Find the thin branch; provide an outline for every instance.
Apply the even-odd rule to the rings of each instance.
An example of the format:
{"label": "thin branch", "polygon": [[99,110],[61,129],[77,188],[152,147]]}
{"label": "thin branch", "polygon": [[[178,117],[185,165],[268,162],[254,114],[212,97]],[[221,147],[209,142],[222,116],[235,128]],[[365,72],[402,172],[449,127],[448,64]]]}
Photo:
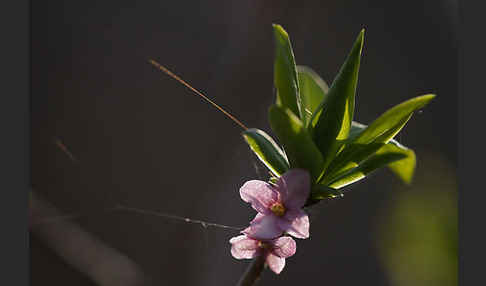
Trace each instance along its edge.
{"label": "thin branch", "polygon": [[237,285],[238,286],[255,286],[258,282],[265,267],[265,256],[261,255],[255,258],[248,267],[247,269],[243,275],[240,279]]}

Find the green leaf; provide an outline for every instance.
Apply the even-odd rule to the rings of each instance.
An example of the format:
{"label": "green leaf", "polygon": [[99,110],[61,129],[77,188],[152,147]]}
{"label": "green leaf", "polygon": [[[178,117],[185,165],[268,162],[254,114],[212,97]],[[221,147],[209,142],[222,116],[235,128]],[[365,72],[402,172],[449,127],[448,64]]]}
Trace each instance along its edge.
{"label": "green leaf", "polygon": [[286,31],[279,25],[273,24],[275,43],[274,77],[274,85],[277,91],[277,104],[278,106],[290,109],[293,113],[301,118],[300,103],[298,76],[297,75],[295,60],[289,37]]}
{"label": "green leaf", "polygon": [[265,165],[272,173],[278,177],[289,169],[289,164],[285,155],[275,141],[267,134],[263,131],[258,129],[253,128],[251,129],[245,130],[242,134],[245,140],[248,144],[250,148]]}
{"label": "green leaf", "polygon": [[269,110],[269,119],[272,130],[274,131],[283,147],[290,163],[290,168],[301,168],[309,171],[314,181],[315,181],[321,172],[321,168],[323,163],[323,159],[322,155],[317,148],[307,130],[303,125],[300,119],[292,112],[288,109],[284,109],[276,105],[272,105]]}
{"label": "green leaf", "polygon": [[[356,143],[355,136],[351,141],[349,137],[345,145],[342,150],[330,164],[325,175],[321,180],[321,183],[326,183],[336,177],[336,174],[340,174],[356,166],[361,162],[373,154],[383,146],[391,139],[390,136],[393,136],[398,133],[395,131],[402,129],[402,128],[410,118],[413,115],[411,114],[405,117],[396,124],[382,134],[375,138],[374,140],[367,143]],[[365,130],[362,132],[366,132],[366,128]]]}
{"label": "green leaf", "polygon": [[412,181],[416,165],[416,156],[413,150],[406,147],[394,140],[390,140],[388,144],[383,148],[389,148],[391,153],[392,152],[405,154],[406,158],[399,160],[388,165],[389,168],[400,178],[407,184],[410,184]]}
{"label": "green leaf", "polygon": [[[356,167],[364,160],[380,149],[381,151],[388,150],[391,152],[402,153],[408,157],[388,166],[392,171],[406,183],[409,184],[411,181],[415,167],[416,161],[414,151],[402,145],[395,140],[391,139],[386,145],[382,142],[365,144],[361,144],[353,143],[345,147],[329,168],[328,174],[322,179],[321,183],[326,184],[343,174],[349,170]],[[348,141],[352,142],[356,142],[356,138],[367,129],[366,125],[353,121]],[[377,136],[378,139],[383,139],[383,136]]]}
{"label": "green leaf", "polygon": [[312,115],[319,106],[325,99],[326,95],[328,92],[329,88],[326,82],[320,78],[318,74],[310,68],[305,66],[297,66],[299,86],[301,102],[301,108],[302,116],[301,118],[305,126],[307,127],[310,121]]}
{"label": "green leaf", "polygon": [[276,185],[278,181],[278,178],[273,176],[271,177],[270,177],[268,182],[273,185]]}
{"label": "green leaf", "polygon": [[310,196],[305,206],[308,206],[313,204],[321,200],[326,199],[332,199],[340,197],[344,196],[343,195],[341,191],[321,184],[317,184],[312,187],[312,188]]}
{"label": "green leaf", "polygon": [[348,137],[348,141],[350,142],[354,141],[357,136],[365,129],[366,129],[367,125],[354,121],[352,121],[351,128]]}
{"label": "green leaf", "polygon": [[415,111],[422,108],[432,100],[435,96],[433,93],[413,98],[395,106],[384,113],[374,121],[362,132],[356,138],[352,143],[367,144],[371,142],[381,142],[386,143],[396,135],[401,130],[413,113]]}
{"label": "green leaf", "polygon": [[382,147],[374,154],[357,166],[338,175],[337,178],[328,184],[330,187],[338,189],[360,180],[373,171],[386,165],[407,184],[411,183],[416,165],[416,157],[414,151],[400,144],[395,140],[391,140]]}
{"label": "green leaf", "polygon": [[407,158],[407,155],[402,152],[397,152],[390,150],[389,146],[394,146],[393,144],[386,145],[372,156],[363,162],[358,166],[348,171],[340,176],[329,184],[329,187],[339,189],[343,187],[358,181],[364,178],[368,175],[373,171],[380,168],[393,163],[400,160]]}
{"label": "green leaf", "polygon": [[367,158],[372,155],[385,145],[385,143],[371,143],[369,144],[356,144],[346,145],[343,149],[330,164],[325,175],[321,179],[319,183],[328,185],[327,184],[335,178],[339,176],[349,170],[358,166],[361,162]]}
{"label": "green leaf", "polygon": [[[382,143],[386,144],[402,129],[411,117],[414,111],[423,107],[433,99],[435,95],[430,94],[413,98],[395,106],[384,113],[363,130],[355,134],[350,134],[347,144],[340,153],[331,163],[325,175],[321,180],[322,183],[327,183],[338,175],[346,171],[355,166],[375,152]],[[403,174],[397,173],[402,179],[408,177]],[[401,168],[396,168],[395,173]],[[351,130],[354,130],[352,125]]]}
{"label": "green leaf", "polygon": [[323,170],[324,173],[328,165],[342,146],[341,145],[348,137],[354,112],[355,93],[357,84],[359,68],[364,36],[364,30],[362,30],[355,42],[346,60],[329,89],[326,100],[322,102],[312,117],[309,127],[315,142],[325,159]]}

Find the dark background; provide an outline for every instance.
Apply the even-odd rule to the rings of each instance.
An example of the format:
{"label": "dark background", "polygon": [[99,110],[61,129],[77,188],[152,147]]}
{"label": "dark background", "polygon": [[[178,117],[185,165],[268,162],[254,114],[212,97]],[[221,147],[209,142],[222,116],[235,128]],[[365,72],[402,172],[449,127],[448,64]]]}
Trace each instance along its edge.
{"label": "dark background", "polygon": [[[151,1],[136,2],[122,1],[36,2],[32,1],[32,182],[36,191],[66,213],[87,213],[77,223],[135,261],[153,284],[184,285],[233,285],[245,269],[247,262],[231,258],[228,241],[236,232],[180,223],[156,217],[120,212],[98,212],[117,203],[235,226],[245,226],[255,213],[239,198],[238,189],[245,181],[263,175],[255,170],[256,161],[241,137],[239,127],[172,79],[153,68],[146,60],[153,58],[169,68],[233,113],[247,125],[270,132],[266,111],[273,100],[273,38],[271,23],[280,23],[290,35],[297,63],[312,67],[330,84],[361,28],[367,29],[356,101],[355,120],[368,124],[388,108],[411,97],[434,92],[439,97],[412,118],[397,139],[417,152],[417,183],[433,180],[427,176],[454,177],[457,166],[457,3],[453,1],[373,1],[371,5],[363,1]],[[344,199],[319,205],[311,213],[311,239],[298,242],[298,253],[287,260],[287,266],[279,277],[267,271],[261,285],[291,285],[297,282],[336,285],[393,285],[392,275],[380,258],[376,226],[399,191],[413,193],[414,186],[406,188],[386,169],[354,186]],[[66,264],[41,242],[31,235],[31,285],[93,285],[91,281]],[[53,144],[53,137],[60,138],[79,160],[75,164]]]}

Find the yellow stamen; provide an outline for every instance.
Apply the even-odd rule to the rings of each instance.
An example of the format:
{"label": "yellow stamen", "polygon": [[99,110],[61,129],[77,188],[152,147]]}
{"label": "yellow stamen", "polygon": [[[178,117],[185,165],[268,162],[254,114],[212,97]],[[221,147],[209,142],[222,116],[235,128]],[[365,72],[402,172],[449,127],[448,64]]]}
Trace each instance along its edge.
{"label": "yellow stamen", "polygon": [[261,241],[258,242],[258,247],[263,249],[267,249],[271,246],[269,244]]}
{"label": "yellow stamen", "polygon": [[270,208],[271,211],[276,215],[280,217],[284,215],[286,211],[285,207],[280,203],[274,203]]}

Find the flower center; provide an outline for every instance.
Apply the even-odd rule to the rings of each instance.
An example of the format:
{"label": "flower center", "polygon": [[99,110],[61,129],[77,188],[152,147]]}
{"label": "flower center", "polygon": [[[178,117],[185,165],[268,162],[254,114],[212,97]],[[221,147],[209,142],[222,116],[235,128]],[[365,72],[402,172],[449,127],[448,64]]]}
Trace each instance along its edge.
{"label": "flower center", "polygon": [[277,202],[278,203],[274,203],[270,208],[271,211],[276,215],[280,217],[284,215],[286,211],[285,207],[282,204]]}
{"label": "flower center", "polygon": [[258,247],[264,249],[265,249],[265,250],[270,248],[270,244],[268,243],[264,243],[266,242],[259,241],[258,243]]}

